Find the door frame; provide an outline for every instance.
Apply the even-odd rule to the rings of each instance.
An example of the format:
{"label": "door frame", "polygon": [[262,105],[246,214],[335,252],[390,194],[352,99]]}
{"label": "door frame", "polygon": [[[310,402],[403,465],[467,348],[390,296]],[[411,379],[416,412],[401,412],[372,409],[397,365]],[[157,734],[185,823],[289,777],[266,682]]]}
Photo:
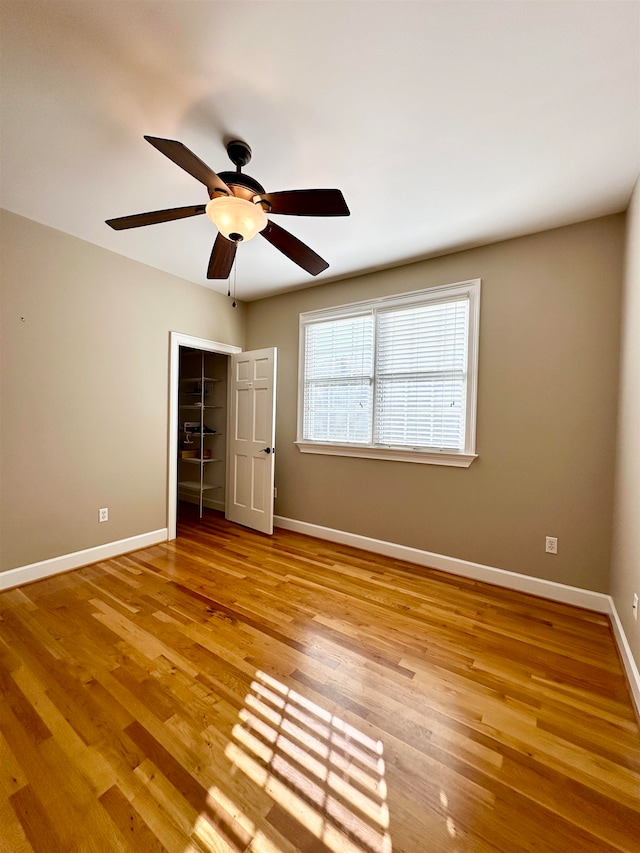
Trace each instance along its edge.
{"label": "door frame", "polygon": [[228,355],[243,352],[242,347],[235,346],[171,331],[170,336],[169,371],[168,452],[167,502],[167,540],[174,540],[177,535],[177,480],[178,444],[179,369],[179,353],[182,346],[198,350]]}

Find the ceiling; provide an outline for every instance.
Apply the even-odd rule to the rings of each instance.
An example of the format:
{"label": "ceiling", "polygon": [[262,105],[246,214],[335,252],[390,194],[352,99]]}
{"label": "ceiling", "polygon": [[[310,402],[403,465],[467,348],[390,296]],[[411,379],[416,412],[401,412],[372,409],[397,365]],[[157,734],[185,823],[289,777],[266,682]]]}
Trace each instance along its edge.
{"label": "ceiling", "polygon": [[350,218],[273,217],[327,260],[330,269],[313,279],[259,236],[237,249],[237,297],[248,300],[624,210],[640,168],[640,2],[514,2],[429,2],[324,0],[300,2],[189,0],[1,0],[0,206],[138,261],[225,293],[227,282],[207,282],[206,270],[216,230],[205,216],[117,232],[104,225],[104,219],[159,209],[207,203],[206,189],[142,139],[144,134],[180,140],[217,172],[233,170],[223,143],[230,138],[244,138],[254,150],[247,171],[270,191],[315,187],[340,187],[352,212]]}

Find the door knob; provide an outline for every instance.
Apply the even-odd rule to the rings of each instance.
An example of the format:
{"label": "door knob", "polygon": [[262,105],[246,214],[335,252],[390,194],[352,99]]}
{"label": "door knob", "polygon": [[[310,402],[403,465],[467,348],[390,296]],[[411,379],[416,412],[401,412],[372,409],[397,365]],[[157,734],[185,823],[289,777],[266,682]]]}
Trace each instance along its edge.
{"label": "door knob", "polygon": [[270,454],[271,452],[275,452],[275,449],[272,450],[272,448],[268,447],[260,450],[259,452],[265,452],[266,454]]}

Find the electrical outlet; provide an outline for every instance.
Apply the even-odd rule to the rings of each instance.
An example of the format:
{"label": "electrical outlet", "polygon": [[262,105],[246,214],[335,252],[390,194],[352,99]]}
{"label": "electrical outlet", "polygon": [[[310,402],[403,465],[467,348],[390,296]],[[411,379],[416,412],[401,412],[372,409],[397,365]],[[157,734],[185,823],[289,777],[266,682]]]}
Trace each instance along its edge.
{"label": "electrical outlet", "polygon": [[546,553],[557,554],[558,552],[558,541],[557,537],[553,537],[547,536],[546,541],[545,549]]}
{"label": "electrical outlet", "polygon": [[274,487],[274,499],[278,498],[277,497],[277,487]]}
{"label": "electrical outlet", "polygon": [[638,604],[639,600],[638,598],[638,594],[634,593],[633,597],[633,601],[632,610],[634,619],[637,620],[638,618]]}
{"label": "electrical outlet", "polygon": [[101,508],[98,512],[98,518],[99,522],[107,522],[108,520],[108,508]]}

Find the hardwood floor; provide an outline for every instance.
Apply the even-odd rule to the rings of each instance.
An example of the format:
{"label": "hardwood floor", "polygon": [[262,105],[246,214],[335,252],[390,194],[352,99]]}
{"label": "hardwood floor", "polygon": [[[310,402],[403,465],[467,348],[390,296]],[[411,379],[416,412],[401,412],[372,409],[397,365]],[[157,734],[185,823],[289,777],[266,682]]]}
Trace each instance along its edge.
{"label": "hardwood floor", "polygon": [[131,851],[294,853],[510,853],[572,850],[581,853],[640,850],[640,734],[607,619],[603,616],[280,530],[269,538],[228,523],[214,512],[202,521],[182,519],[179,539],[0,594],[0,850],[16,852]]}

